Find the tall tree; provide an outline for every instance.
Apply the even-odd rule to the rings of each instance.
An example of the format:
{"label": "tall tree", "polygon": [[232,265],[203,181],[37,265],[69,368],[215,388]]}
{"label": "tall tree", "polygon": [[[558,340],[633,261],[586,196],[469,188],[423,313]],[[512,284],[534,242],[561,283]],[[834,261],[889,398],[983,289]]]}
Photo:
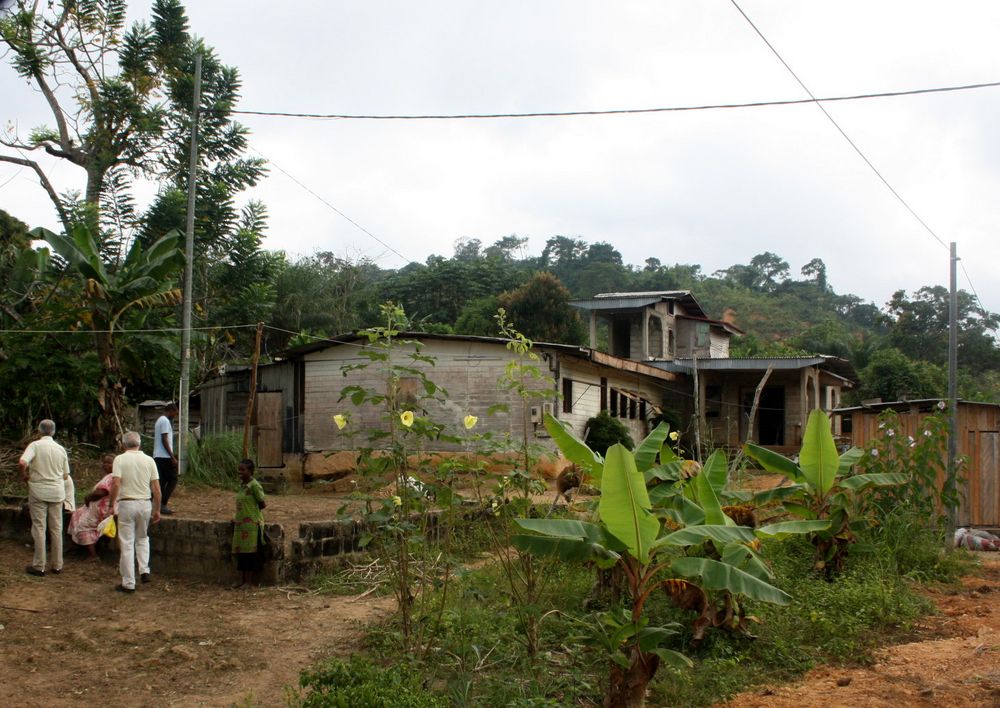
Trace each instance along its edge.
{"label": "tall tree", "polygon": [[518,288],[500,295],[498,299],[500,306],[507,310],[509,320],[524,334],[535,341],[575,344],[584,344],[586,336],[586,331],[577,311],[569,305],[570,292],[552,273],[539,272]]}

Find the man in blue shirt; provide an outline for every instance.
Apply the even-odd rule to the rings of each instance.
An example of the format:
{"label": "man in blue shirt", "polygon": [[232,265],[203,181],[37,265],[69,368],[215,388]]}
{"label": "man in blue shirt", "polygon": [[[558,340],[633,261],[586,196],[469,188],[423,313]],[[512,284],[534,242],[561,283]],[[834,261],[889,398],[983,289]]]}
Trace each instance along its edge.
{"label": "man in blue shirt", "polygon": [[174,512],[167,505],[169,500],[177,484],[177,469],[178,461],[174,451],[173,420],[177,417],[178,411],[177,404],[169,403],[165,408],[164,413],[156,420],[154,432],[153,458],[157,468],[162,495],[160,513],[164,515],[170,515]]}

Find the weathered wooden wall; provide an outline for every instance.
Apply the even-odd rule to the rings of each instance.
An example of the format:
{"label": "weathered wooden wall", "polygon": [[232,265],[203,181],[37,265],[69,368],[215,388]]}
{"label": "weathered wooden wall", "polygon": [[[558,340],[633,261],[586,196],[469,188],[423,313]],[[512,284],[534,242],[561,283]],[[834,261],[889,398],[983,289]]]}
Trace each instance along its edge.
{"label": "weathered wooden wall", "polygon": [[[962,470],[963,478],[959,480],[960,502],[957,517],[958,524],[964,526],[1000,527],[1000,433],[1000,406],[992,404],[960,402],[958,412],[958,433],[957,440],[958,454],[968,459]],[[864,448],[869,447],[884,434],[878,428],[879,410],[852,410],[851,415],[851,440],[853,445]],[[903,434],[916,437],[923,426],[923,419],[935,412],[918,403],[908,407],[904,404],[896,408]],[[943,484],[943,475],[939,473],[939,484]]]}

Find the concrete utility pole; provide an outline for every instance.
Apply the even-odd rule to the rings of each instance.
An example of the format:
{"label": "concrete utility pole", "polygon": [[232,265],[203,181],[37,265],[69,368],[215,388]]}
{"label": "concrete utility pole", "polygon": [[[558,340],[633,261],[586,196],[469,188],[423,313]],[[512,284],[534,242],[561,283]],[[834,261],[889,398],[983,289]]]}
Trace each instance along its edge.
{"label": "concrete utility pole", "polygon": [[[945,487],[952,499],[957,492],[957,437],[958,433],[957,414],[957,337],[958,333],[957,280],[957,247],[955,242],[950,243],[950,287],[949,310],[948,373],[949,420],[948,454]],[[949,504],[948,513],[950,528],[955,529],[957,522],[957,501],[953,504]]]}
{"label": "concrete utility pole", "polygon": [[182,332],[179,416],[178,455],[178,474],[182,475],[186,473],[188,446],[190,378],[190,350],[192,318],[192,293],[194,226],[198,156],[198,126],[201,89],[202,55],[198,53],[195,57],[189,174],[185,248],[185,268],[182,309]]}

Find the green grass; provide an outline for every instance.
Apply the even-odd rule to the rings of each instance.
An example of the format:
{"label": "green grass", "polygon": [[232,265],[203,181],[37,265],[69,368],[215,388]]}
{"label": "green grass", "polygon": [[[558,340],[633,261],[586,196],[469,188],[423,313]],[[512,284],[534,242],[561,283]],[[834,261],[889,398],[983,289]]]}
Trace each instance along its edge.
{"label": "green grass", "polygon": [[[812,573],[813,548],[801,537],[766,543],[764,551],[773,564],[778,584],[794,598],[789,606],[750,604],[747,610],[762,621],[753,627],[756,639],[710,629],[702,643],[694,646],[687,628],[671,648],[684,652],[696,662],[693,668],[679,671],[661,667],[651,685],[650,706],[707,706],[759,684],[790,681],[820,663],[856,665],[871,661],[875,648],[907,635],[914,620],[933,611],[931,603],[918,592],[920,582],[953,580],[968,567],[961,554],[944,553],[937,533],[919,531],[896,520],[888,521],[866,536],[850,556],[846,571],[832,583]],[[452,706],[579,706],[600,705],[609,660],[588,640],[595,615],[581,609],[594,581],[594,571],[583,566],[554,563],[545,567],[546,589],[537,608],[528,608],[541,618],[541,651],[532,663],[525,656],[518,613],[512,606],[506,579],[497,563],[480,563],[452,578],[443,612],[423,619],[428,644],[404,654],[398,627],[393,620],[370,629],[366,641],[366,655],[381,666],[402,667],[423,677],[422,690]],[[646,607],[651,626],[676,621],[687,627],[694,615],[675,608],[664,595],[654,594]],[[464,558],[481,557],[482,543],[468,541],[475,534],[467,533]]]}

